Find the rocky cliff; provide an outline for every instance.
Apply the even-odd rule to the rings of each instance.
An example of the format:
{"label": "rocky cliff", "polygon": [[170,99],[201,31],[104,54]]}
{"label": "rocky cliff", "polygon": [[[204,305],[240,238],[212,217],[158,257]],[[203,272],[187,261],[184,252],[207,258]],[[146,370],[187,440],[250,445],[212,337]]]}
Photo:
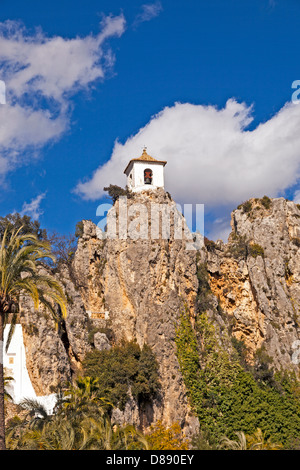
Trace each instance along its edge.
{"label": "rocky cliff", "polygon": [[[199,311],[207,310],[219,330],[221,340],[225,333],[245,344],[247,361],[254,363],[257,351],[264,350],[277,369],[298,369],[297,361],[292,361],[293,348],[300,332],[299,308],[300,296],[300,211],[297,205],[282,198],[276,199],[265,198],[249,200],[232,213],[232,232],[227,243],[206,241],[205,246],[197,250],[186,249],[186,239],[173,236],[179,219],[171,217],[170,232],[166,238],[160,231],[157,237],[109,237],[105,239],[92,222],[82,221],[82,232],[71,268],[63,265],[57,273],[64,287],[68,301],[68,316],[57,329],[46,312],[35,312],[30,302],[23,300],[21,319],[24,331],[28,370],[36,392],[41,395],[51,393],[58,384],[80,371],[85,354],[94,348],[107,349],[126,340],[149,345],[157,358],[161,385],[159,396],[141,410],[132,398],[123,411],[115,410],[115,418],[122,422],[130,422],[144,427],[161,418],[165,426],[178,421],[183,428],[192,432],[197,428],[197,420],[191,412],[177,358],[175,342],[176,327],[182,310],[188,311],[192,322]],[[151,212],[151,204],[163,204],[176,214],[175,204],[166,192],[158,191],[138,194],[127,200],[128,225],[134,221],[134,205],[139,204]],[[117,221],[120,214],[122,199],[114,204],[113,214]],[[151,229],[151,220],[147,219],[147,225],[140,219],[138,231]]]}
{"label": "rocky cliff", "polygon": [[271,200],[265,197],[261,199],[252,199],[243,204],[232,213],[232,231],[227,244],[220,243],[210,246],[207,255],[207,267],[212,291],[217,298],[228,319],[232,321],[232,334],[245,343],[249,361],[253,360],[255,353],[262,348],[271,359],[275,369],[294,369],[298,372],[298,366],[292,359],[300,332],[299,304],[300,298],[300,250],[300,211],[298,206],[292,202],[281,198]]}

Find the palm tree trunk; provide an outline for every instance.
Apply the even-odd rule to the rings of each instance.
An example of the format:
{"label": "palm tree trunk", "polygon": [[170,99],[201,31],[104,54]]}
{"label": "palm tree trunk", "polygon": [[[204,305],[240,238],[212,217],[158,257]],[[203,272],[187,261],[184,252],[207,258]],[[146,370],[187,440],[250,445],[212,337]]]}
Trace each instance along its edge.
{"label": "palm tree trunk", "polygon": [[3,362],[4,346],[3,342],[4,332],[4,313],[0,311],[0,368],[0,450],[6,450],[5,437],[5,423],[4,402],[4,377]]}

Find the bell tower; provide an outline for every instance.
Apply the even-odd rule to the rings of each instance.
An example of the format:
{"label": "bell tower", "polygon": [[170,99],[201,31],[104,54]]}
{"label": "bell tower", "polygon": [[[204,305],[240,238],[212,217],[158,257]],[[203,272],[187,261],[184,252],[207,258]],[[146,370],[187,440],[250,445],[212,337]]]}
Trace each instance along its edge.
{"label": "bell tower", "polygon": [[131,159],[128,164],[124,171],[127,177],[127,185],[130,190],[135,191],[154,190],[158,188],[164,188],[164,167],[167,162],[165,161],[157,160],[151,156],[147,154],[146,148],[144,148],[142,155],[138,158]]}

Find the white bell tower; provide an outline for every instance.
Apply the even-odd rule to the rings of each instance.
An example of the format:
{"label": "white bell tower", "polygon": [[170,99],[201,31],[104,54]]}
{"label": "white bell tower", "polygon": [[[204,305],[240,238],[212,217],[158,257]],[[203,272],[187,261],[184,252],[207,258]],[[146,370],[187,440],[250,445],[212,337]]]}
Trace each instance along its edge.
{"label": "white bell tower", "polygon": [[146,148],[144,148],[143,153],[139,158],[131,159],[124,171],[127,177],[127,185],[130,190],[133,191],[154,190],[158,188],[164,188],[164,167],[167,162],[165,161],[156,160],[156,159],[147,154]]}

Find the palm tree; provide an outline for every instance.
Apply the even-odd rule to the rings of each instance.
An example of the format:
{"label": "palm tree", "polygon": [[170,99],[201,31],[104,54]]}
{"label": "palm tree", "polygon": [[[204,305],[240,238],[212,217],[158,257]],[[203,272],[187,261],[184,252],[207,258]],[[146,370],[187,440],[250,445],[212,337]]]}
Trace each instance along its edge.
{"label": "palm tree", "polygon": [[106,398],[99,396],[98,389],[98,378],[82,377],[78,376],[74,383],[67,383],[62,395],[57,402],[56,407],[57,410],[62,412],[70,419],[74,417],[78,420],[83,418],[88,415],[99,415],[101,416],[113,406]]}
{"label": "palm tree", "polygon": [[136,450],[142,449],[149,450],[150,446],[148,441],[145,436],[132,425],[127,425],[123,427],[111,421],[111,419],[107,414],[102,416],[98,416],[96,420],[91,416],[86,417],[80,424],[80,429],[83,436],[80,449],[85,450],[87,449],[92,450]]}
{"label": "palm tree", "polygon": [[31,429],[42,429],[47,422],[51,419],[51,414],[49,414],[45,406],[37,399],[25,398],[19,404],[25,412],[27,410],[26,419],[28,424],[26,425]]}
{"label": "palm tree", "polygon": [[[9,315],[12,314],[11,326],[8,337],[7,348],[13,333],[16,320],[20,294],[28,295],[33,299],[36,310],[41,303],[49,310],[55,320],[58,321],[57,311],[56,307],[59,305],[62,315],[66,316],[66,302],[62,287],[54,277],[48,274],[44,274],[41,268],[43,267],[42,260],[47,259],[54,260],[49,243],[38,239],[36,235],[27,233],[22,233],[22,226],[18,229],[11,232],[6,229],[1,240],[0,251],[0,354],[3,354],[3,338],[4,328],[9,319]],[[3,362],[2,357],[0,357],[0,450],[5,450],[4,391]]]}
{"label": "palm tree", "polygon": [[247,435],[243,432],[236,432],[237,440],[231,440],[226,436],[221,439],[220,447],[229,450],[278,450],[282,449],[282,445],[280,443],[276,443],[272,441],[271,437],[266,438],[266,433],[262,432],[261,428],[257,428],[255,432],[251,435]]}
{"label": "palm tree", "polygon": [[267,438],[265,432],[264,432],[259,428],[257,428],[255,432],[251,435],[246,435],[248,447],[251,450],[278,450],[282,449],[282,444],[280,443],[273,442],[271,437]]}
{"label": "palm tree", "polygon": [[247,442],[245,434],[242,432],[237,432],[235,433],[237,436],[237,440],[231,440],[227,437],[226,436],[221,439],[221,442],[219,447],[222,448],[229,450],[247,450]]}
{"label": "palm tree", "polygon": [[22,418],[16,416],[9,421],[7,428],[7,444],[9,449],[14,450],[128,450],[150,449],[150,445],[145,436],[131,424],[123,427],[112,421],[109,411],[112,405],[104,398],[96,395],[98,380],[90,377],[78,377],[73,384],[67,384],[63,394],[59,393],[55,414],[48,415],[46,410],[37,400],[25,399],[19,404],[27,413],[23,414]]}
{"label": "palm tree", "polygon": [[14,380],[13,377],[9,376],[4,376],[4,399],[7,400],[11,401],[13,400],[10,394],[7,392],[6,387],[10,382]]}

